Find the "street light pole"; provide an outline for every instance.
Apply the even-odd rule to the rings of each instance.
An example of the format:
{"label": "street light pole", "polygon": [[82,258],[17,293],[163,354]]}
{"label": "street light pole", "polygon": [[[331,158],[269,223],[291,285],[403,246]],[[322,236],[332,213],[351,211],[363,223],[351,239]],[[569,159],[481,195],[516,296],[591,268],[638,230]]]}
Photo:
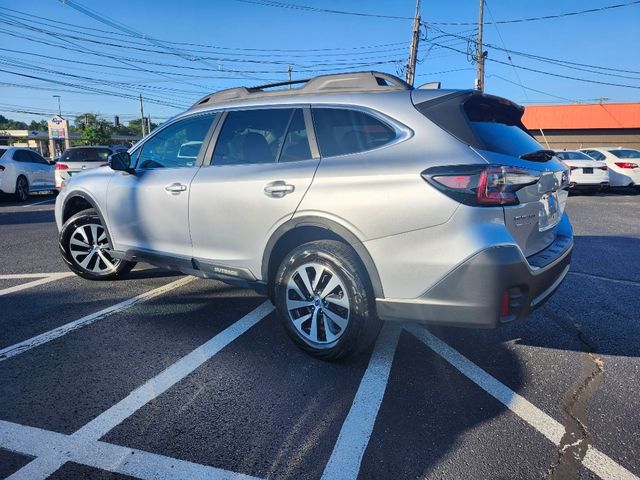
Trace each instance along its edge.
{"label": "street light pole", "polygon": [[57,98],[58,104],[59,117],[60,115],[61,117],[61,96],[59,95],[53,95],[54,98]]}

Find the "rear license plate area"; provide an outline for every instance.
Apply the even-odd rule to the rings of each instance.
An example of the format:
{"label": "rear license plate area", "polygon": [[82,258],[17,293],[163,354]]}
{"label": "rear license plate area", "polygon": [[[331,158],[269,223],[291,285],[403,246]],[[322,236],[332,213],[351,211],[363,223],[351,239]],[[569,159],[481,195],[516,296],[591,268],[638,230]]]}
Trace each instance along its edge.
{"label": "rear license plate area", "polygon": [[559,223],[561,215],[561,210],[559,201],[556,192],[549,192],[540,198],[540,209],[538,219],[538,226],[540,232],[551,229]]}
{"label": "rear license plate area", "polygon": [[587,167],[582,169],[584,174],[593,174],[594,171],[592,167]]}

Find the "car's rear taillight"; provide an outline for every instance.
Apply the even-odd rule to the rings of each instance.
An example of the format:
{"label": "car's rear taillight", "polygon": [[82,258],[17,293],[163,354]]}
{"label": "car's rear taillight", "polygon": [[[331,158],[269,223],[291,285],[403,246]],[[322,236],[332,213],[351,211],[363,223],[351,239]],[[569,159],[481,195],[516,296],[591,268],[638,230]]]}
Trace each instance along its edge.
{"label": "car's rear taillight", "polygon": [[638,164],[637,163],[629,162],[615,162],[616,165],[621,168],[626,169],[633,169],[638,168]]}
{"label": "car's rear taillight", "polygon": [[61,163],[56,163],[55,168],[55,170],[65,170],[69,169],[69,166],[67,164]]}
{"label": "car's rear taillight", "polygon": [[519,203],[516,192],[527,185],[535,184],[540,179],[540,172],[532,170],[500,165],[459,165],[447,167],[433,167],[422,172],[422,177],[432,185],[454,199],[468,205],[483,206],[510,205]]}
{"label": "car's rear taillight", "polygon": [[608,169],[608,168],[605,164],[605,166],[596,167],[599,169],[603,171],[607,171]]}

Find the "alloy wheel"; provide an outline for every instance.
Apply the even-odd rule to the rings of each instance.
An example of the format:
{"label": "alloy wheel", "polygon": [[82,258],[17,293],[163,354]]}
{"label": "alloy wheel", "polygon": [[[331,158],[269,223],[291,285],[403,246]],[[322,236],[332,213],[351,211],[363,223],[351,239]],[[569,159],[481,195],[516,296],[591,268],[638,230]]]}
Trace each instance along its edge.
{"label": "alloy wheel", "polygon": [[338,340],[344,333],[348,325],[350,313],[350,305],[344,281],[330,268],[318,263],[306,263],[296,269],[289,279],[286,289],[286,306],[289,317],[298,333],[307,340],[316,344],[331,344]]}
{"label": "alloy wheel", "polygon": [[111,272],[117,268],[119,261],[112,258],[110,254],[110,245],[105,230],[102,225],[93,223],[79,226],[74,231],[69,240],[69,250],[72,257],[79,266],[87,271],[99,274]]}
{"label": "alloy wheel", "polygon": [[17,182],[16,187],[16,191],[19,201],[23,201],[27,200],[28,196],[28,186],[26,180],[22,177],[20,177]]}

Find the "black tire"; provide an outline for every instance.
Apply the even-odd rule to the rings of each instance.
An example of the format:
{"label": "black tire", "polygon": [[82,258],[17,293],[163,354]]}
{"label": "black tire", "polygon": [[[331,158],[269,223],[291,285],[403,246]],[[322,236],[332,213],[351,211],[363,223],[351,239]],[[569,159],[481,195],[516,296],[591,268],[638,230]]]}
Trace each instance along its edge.
{"label": "black tire", "polygon": [[24,202],[28,199],[29,193],[29,185],[27,180],[22,174],[16,179],[16,184],[14,196],[17,202]]}
{"label": "black tire", "polygon": [[[382,324],[375,312],[375,301],[370,281],[366,269],[352,248],[341,242],[330,240],[323,240],[306,243],[296,248],[285,256],[276,274],[274,292],[276,307],[285,329],[296,345],[311,355],[324,360],[334,360],[352,355],[365,349],[371,345],[378,335]],[[343,292],[341,287],[337,287],[340,296],[346,295],[349,303],[348,322],[337,339],[330,343],[314,343],[297,330],[287,308],[288,284],[298,268],[310,263],[318,264],[331,270],[347,290]],[[323,324],[316,333],[321,334],[322,330],[326,330],[326,319]],[[316,315],[324,317],[320,312]],[[325,311],[319,306],[319,311]],[[319,325],[322,319],[317,319]],[[323,302],[326,309],[327,303]],[[319,287],[322,279],[318,283]]]}
{"label": "black tire", "polygon": [[[136,263],[122,260],[115,260],[109,254],[109,243],[106,233],[106,227],[103,226],[99,216],[95,209],[86,209],[70,217],[64,224],[61,230],[59,238],[59,247],[63,257],[69,268],[78,275],[86,279],[93,280],[111,280],[119,278],[132,270]],[[82,240],[76,233],[80,227],[90,225],[100,225],[104,231],[106,237],[101,241],[89,237],[88,242],[89,246],[94,245],[100,245],[99,252],[112,263],[113,268],[103,271],[95,271],[91,268],[98,265],[98,270],[101,265],[108,266],[96,252],[89,261],[87,267],[82,266],[80,262],[84,261],[88,255],[78,255],[77,250],[72,251],[72,247],[71,242],[74,236],[76,240]]]}

